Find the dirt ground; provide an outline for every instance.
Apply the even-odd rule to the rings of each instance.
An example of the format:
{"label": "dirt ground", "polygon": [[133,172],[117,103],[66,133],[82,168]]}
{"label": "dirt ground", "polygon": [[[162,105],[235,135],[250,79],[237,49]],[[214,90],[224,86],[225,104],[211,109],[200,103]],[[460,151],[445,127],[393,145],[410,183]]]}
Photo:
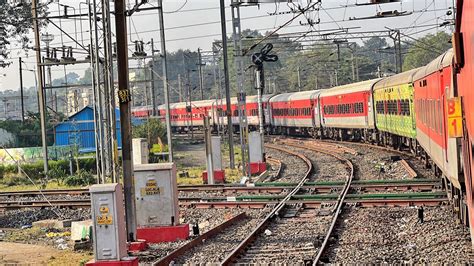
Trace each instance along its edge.
{"label": "dirt ground", "polygon": [[90,260],[92,255],[85,253],[77,253],[69,251],[61,251],[51,247],[36,245],[5,242],[0,242],[0,265],[80,265]]}
{"label": "dirt ground", "polygon": [[189,141],[181,140],[174,146],[175,152],[175,157],[179,166],[183,168],[201,167],[205,167],[206,162],[206,158],[205,147],[204,143],[190,143]]}
{"label": "dirt ground", "polygon": [[55,249],[50,247],[32,245],[15,243],[4,242],[0,242],[0,264],[20,264],[41,265],[45,265],[52,257],[56,257],[60,255],[61,251]]}

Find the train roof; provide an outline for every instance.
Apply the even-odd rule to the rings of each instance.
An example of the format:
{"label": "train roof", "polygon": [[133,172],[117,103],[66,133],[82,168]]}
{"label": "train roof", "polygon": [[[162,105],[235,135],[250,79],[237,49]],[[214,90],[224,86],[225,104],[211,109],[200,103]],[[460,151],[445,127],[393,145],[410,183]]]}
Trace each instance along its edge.
{"label": "train roof", "polygon": [[385,78],[379,82],[377,82],[374,86],[374,90],[405,84],[412,83],[414,79],[413,80],[414,75],[423,67],[419,67],[421,68],[418,68],[407,71]]}
{"label": "train roof", "polygon": [[[257,95],[251,95],[246,97],[246,103],[257,103],[258,101]],[[265,94],[263,95],[262,96],[262,102],[266,102],[267,101],[275,95],[273,94]]]}
{"label": "train roof", "polygon": [[453,51],[454,50],[450,49],[449,50],[442,54],[425,66],[420,69],[414,76],[414,80],[417,80],[422,79],[431,74],[442,69],[451,65],[452,64],[453,56]]}
{"label": "train roof", "polygon": [[[251,95],[246,97],[246,103],[256,103],[258,102],[257,95]],[[262,102],[267,102],[270,98],[274,96],[274,94],[265,94],[263,95],[262,96]],[[237,104],[238,103],[237,98],[238,97],[232,97],[231,100],[231,105]],[[226,100],[224,99],[222,99],[222,105],[225,106],[226,104]],[[216,100],[212,100],[213,102],[213,106],[217,105],[216,104]],[[220,104],[220,100],[218,104],[219,106]]]}
{"label": "train roof", "polygon": [[[216,100],[202,100],[200,101],[192,101],[192,106],[193,108],[198,107],[203,107],[212,106],[212,103]],[[182,108],[186,108],[187,103],[185,102],[180,102],[178,103],[170,103],[170,109]],[[161,105],[159,105],[158,108],[159,110],[163,110],[165,109],[165,105],[163,104]]]}
{"label": "train roof", "polygon": [[355,83],[343,85],[342,86],[334,87],[329,89],[321,90],[320,95],[322,97],[337,95],[341,94],[342,93],[350,93],[364,91],[368,91],[372,89],[372,86],[381,80],[379,77],[378,79],[374,79]]}
{"label": "train roof", "polygon": [[291,100],[290,101],[298,100],[313,99],[319,94],[320,90],[310,90],[312,91],[293,92],[289,93],[285,93],[276,95],[271,98],[270,97],[270,102],[278,102]]}

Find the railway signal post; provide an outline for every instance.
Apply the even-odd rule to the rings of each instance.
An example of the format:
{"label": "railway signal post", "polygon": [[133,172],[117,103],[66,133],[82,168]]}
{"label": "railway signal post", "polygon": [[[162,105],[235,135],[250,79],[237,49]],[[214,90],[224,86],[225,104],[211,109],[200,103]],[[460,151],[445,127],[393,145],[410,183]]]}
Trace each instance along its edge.
{"label": "railway signal post", "polygon": [[264,134],[264,116],[263,109],[262,96],[264,92],[265,84],[265,80],[263,62],[274,62],[278,61],[278,56],[269,54],[273,48],[273,44],[269,43],[263,47],[259,53],[252,54],[251,59],[254,64],[255,72],[255,88],[259,94],[257,95],[258,111],[259,129],[262,163],[264,160],[265,155],[264,152],[264,140],[263,142]]}

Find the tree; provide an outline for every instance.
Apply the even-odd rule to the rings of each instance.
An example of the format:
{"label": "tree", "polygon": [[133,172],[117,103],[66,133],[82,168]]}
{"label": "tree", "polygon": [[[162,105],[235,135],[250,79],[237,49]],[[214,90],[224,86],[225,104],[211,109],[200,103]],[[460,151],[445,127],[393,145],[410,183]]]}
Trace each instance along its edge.
{"label": "tree", "polygon": [[[7,146],[12,148],[21,147],[38,147],[42,145],[41,134],[40,118],[39,113],[28,112],[26,121],[24,122],[16,120],[10,120],[0,121],[0,128],[4,129],[9,132],[16,136],[16,143],[11,143]],[[50,147],[54,142],[54,125],[51,123],[47,123],[47,143]],[[53,114],[47,111],[47,120],[51,119]],[[62,120],[65,117],[61,116],[58,120]]]}
{"label": "tree", "polygon": [[80,84],[84,85],[88,85],[92,83],[92,70],[90,67],[85,70],[84,75],[79,81]]}
{"label": "tree", "polygon": [[[76,73],[74,72],[70,72],[66,74],[67,84],[69,85],[74,84],[78,84],[80,76]],[[52,82],[52,85],[55,86],[62,86],[66,84],[64,77],[56,79],[55,78]]]}
{"label": "tree", "polygon": [[450,35],[445,32],[439,32],[435,35],[429,34],[419,39],[412,44],[405,59],[403,66],[403,70],[405,71],[426,65],[440,55],[446,51],[452,46],[450,42]]}
{"label": "tree", "polygon": [[[26,49],[30,42],[28,34],[32,28],[32,20],[31,3],[25,3],[28,1],[20,1],[23,3],[13,5],[9,3],[5,0],[0,0],[0,25],[5,26],[5,41],[7,45],[10,41],[14,40],[20,43],[22,47]],[[0,60],[7,58],[9,54],[9,50],[6,46],[2,46],[0,41]],[[39,16],[43,16],[47,9],[46,5],[41,5],[38,10]],[[40,24],[44,24],[46,20],[39,20]]]}
{"label": "tree", "polygon": [[151,118],[142,124],[137,126],[134,126],[132,130],[132,134],[133,138],[146,138],[148,141],[150,147],[154,144],[160,144],[161,140],[166,140],[166,131],[165,127],[162,122],[158,119],[155,118]]}

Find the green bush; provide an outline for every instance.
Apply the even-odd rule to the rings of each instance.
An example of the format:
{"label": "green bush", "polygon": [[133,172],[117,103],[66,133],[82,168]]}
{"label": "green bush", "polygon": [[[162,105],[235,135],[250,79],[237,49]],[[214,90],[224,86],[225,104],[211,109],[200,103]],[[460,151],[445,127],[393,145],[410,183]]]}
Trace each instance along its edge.
{"label": "green bush", "polygon": [[32,179],[37,179],[44,178],[44,166],[42,161],[39,161],[39,162],[24,164],[21,165],[21,169],[22,168],[24,173],[25,173]]}
{"label": "green bush", "polygon": [[[59,182],[65,181],[65,179],[70,173],[70,164],[69,160],[63,160],[55,161],[51,160],[48,161],[49,169],[48,176],[52,179],[54,179]],[[24,176],[23,171],[19,175],[17,165],[0,165],[0,180],[2,180],[2,183],[17,183],[20,181],[11,176]],[[39,162],[21,164],[21,167],[26,174],[32,179],[35,180],[41,179],[45,177],[44,172],[44,166],[42,161],[37,161]],[[96,173],[96,162],[95,158],[86,158],[78,160],[79,164],[79,172],[86,171],[91,175]],[[73,162],[73,171],[78,171],[77,166],[75,162]],[[9,180],[5,180],[6,177]]]}
{"label": "green bush", "polygon": [[[94,158],[82,158],[84,159],[79,159],[79,167],[81,170],[85,170],[90,172],[92,173],[96,173],[96,159]],[[76,169],[75,169],[76,171],[78,170]]]}
{"label": "green bush", "polygon": [[31,184],[31,181],[29,180],[25,177],[13,174],[8,174],[10,175],[5,175],[3,178],[2,183],[8,186],[13,186],[20,185]]}
{"label": "green bush", "polygon": [[75,175],[67,177],[64,181],[66,185],[71,186],[84,186],[96,183],[96,180],[92,173],[88,171],[83,170],[79,170]]}
{"label": "green bush", "polygon": [[17,173],[18,171],[18,169],[16,165],[0,165],[0,179],[3,179],[5,175],[11,174],[13,173]]}
{"label": "green bush", "polygon": [[68,175],[64,169],[62,168],[60,164],[54,164],[50,166],[48,173],[48,177],[51,179],[56,180],[56,182],[61,183]]}

